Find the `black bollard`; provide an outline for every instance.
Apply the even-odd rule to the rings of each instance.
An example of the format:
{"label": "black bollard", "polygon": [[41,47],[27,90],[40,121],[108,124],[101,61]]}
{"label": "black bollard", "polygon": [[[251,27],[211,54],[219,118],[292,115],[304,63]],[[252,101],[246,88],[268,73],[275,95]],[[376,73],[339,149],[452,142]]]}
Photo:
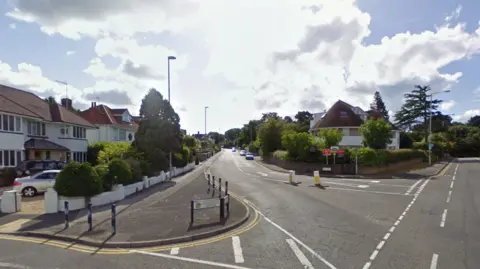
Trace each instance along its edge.
{"label": "black bollard", "polygon": [[230,196],[228,195],[226,196],[227,198],[226,206],[227,210],[227,215],[229,215],[230,211]]}
{"label": "black bollard", "polygon": [[87,206],[88,212],[87,220],[88,222],[88,227],[89,225],[88,231],[92,231],[92,204],[90,201]]}
{"label": "black bollard", "polygon": [[65,222],[65,228],[68,228],[69,226],[69,202],[67,201],[64,202],[64,206]]}
{"label": "black bollard", "polygon": [[194,220],[194,202],[192,199],[191,204],[191,209],[190,216],[191,218],[190,223],[193,224]]}
{"label": "black bollard", "polygon": [[112,230],[112,234],[116,234],[116,206],[117,205],[113,204],[111,206],[111,220]]}
{"label": "black bollard", "polygon": [[219,197],[223,196],[222,195],[222,185],[221,184],[222,180],[223,179],[219,178]]}
{"label": "black bollard", "polygon": [[225,181],[225,196],[229,195],[228,194],[228,181]]}
{"label": "black bollard", "polygon": [[209,173],[207,176],[207,183],[210,188],[210,179],[211,175]]}
{"label": "black bollard", "polygon": [[214,190],[215,188],[215,176],[212,176],[212,186]]}
{"label": "black bollard", "polygon": [[226,198],[222,197],[220,199],[220,219],[224,219],[225,217],[225,199]]}

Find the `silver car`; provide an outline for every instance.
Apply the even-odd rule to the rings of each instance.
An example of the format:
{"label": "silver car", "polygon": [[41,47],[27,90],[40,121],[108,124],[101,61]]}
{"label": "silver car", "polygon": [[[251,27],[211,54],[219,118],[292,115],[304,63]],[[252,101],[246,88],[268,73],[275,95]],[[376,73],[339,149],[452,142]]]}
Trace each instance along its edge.
{"label": "silver car", "polygon": [[47,191],[48,188],[53,188],[55,183],[56,177],[60,172],[62,170],[46,170],[30,176],[16,178],[13,183],[13,189],[22,192],[23,196],[30,197],[34,196],[39,193],[43,193]]}

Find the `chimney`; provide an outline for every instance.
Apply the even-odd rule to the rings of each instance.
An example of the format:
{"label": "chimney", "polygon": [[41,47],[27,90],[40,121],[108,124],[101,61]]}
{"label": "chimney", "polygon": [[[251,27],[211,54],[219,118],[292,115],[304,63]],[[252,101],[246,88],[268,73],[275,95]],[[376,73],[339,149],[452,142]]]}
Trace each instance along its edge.
{"label": "chimney", "polygon": [[96,102],[91,102],[91,108],[95,108],[96,106]]}
{"label": "chimney", "polygon": [[62,98],[61,101],[61,105],[66,108],[69,109],[73,108],[72,107],[72,100],[68,98]]}

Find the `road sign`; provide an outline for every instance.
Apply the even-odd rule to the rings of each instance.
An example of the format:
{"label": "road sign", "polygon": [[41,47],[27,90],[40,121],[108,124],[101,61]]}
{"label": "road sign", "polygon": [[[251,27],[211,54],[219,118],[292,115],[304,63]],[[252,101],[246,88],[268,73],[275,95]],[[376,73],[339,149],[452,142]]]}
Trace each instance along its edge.
{"label": "road sign", "polygon": [[336,151],[336,154],[344,154],[345,153],[344,149],[340,149]]}
{"label": "road sign", "polygon": [[323,155],[326,156],[330,156],[331,154],[331,150],[329,149],[324,149],[323,151]]}
{"label": "road sign", "polygon": [[311,148],[310,146],[310,152],[316,152],[316,147],[312,146]]}
{"label": "road sign", "polygon": [[433,144],[429,144],[429,149],[432,149],[434,145]]}
{"label": "road sign", "polygon": [[195,210],[202,209],[218,207],[220,206],[220,200],[217,198],[213,198],[211,199],[195,200],[194,203],[194,208]]}
{"label": "road sign", "polygon": [[339,150],[339,147],[337,146],[331,146],[330,150],[335,151]]}

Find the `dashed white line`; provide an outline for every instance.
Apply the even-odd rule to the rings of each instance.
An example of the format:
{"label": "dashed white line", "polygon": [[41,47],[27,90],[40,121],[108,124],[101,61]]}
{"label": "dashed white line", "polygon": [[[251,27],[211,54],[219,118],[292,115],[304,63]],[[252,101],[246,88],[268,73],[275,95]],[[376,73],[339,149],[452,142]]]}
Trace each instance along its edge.
{"label": "dashed white line", "polygon": [[450,190],[447,197],[446,203],[449,203],[451,199],[452,191]]}
{"label": "dashed white line", "polygon": [[442,215],[441,224],[440,222],[440,227],[444,227],[445,225],[447,215],[448,209],[445,209]]}
{"label": "dashed white line", "polygon": [[438,254],[433,254],[431,262],[430,269],[436,269],[438,261]]}
{"label": "dashed white line", "polygon": [[18,264],[8,263],[4,262],[0,262],[0,266],[5,268],[9,268],[24,269],[30,269],[30,267]]}
{"label": "dashed white line", "polygon": [[265,177],[269,176],[268,175],[268,174],[261,172],[256,172],[259,174]]}
{"label": "dashed white line", "polygon": [[419,195],[431,179],[426,179],[423,183],[418,189],[414,196],[414,197],[402,213],[399,218],[389,230],[385,235],[382,241],[378,244],[376,248],[372,253],[368,262],[366,262],[363,268],[364,269],[368,269],[379,253],[379,252],[383,247],[387,240],[395,230],[396,228],[404,217],[409,209],[414,203]]}
{"label": "dashed white line", "polygon": [[410,187],[405,193],[405,195],[409,195],[418,185],[419,184],[424,180],[422,179],[423,180],[419,180]]}
{"label": "dashed white line", "polygon": [[403,193],[387,192],[377,191],[373,191],[358,189],[348,189],[344,188],[328,187],[328,190],[346,191],[360,192],[371,193],[380,194],[397,195],[404,195]]}
{"label": "dashed white line", "polygon": [[295,242],[291,239],[286,239],[287,242],[290,247],[305,269],[314,269],[313,265],[310,262],[299,248]]}
{"label": "dashed white line", "polygon": [[179,253],[179,248],[177,247],[173,248],[172,248],[170,252],[171,255],[178,255]]}
{"label": "dashed white line", "polygon": [[233,250],[234,252],[235,263],[243,263],[244,261],[242,249],[241,247],[240,240],[238,236],[233,236],[232,239]]}

